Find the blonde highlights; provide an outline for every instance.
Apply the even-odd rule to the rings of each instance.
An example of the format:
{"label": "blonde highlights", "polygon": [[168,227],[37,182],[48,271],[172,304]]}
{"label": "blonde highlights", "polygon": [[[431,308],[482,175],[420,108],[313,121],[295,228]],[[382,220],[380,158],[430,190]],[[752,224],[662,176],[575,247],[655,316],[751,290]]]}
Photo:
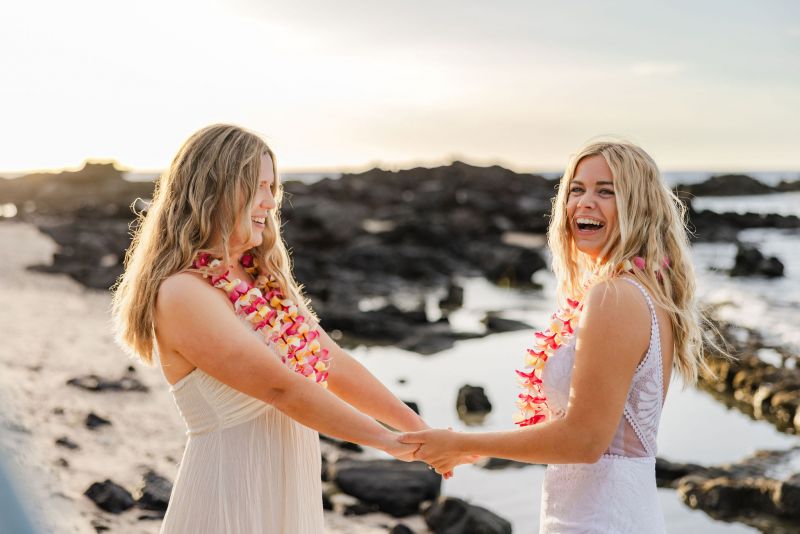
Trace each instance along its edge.
{"label": "blonde highlights", "polygon": [[282,192],[273,152],[260,137],[237,126],[217,124],[202,129],[194,134],[182,145],[169,168],[156,183],[152,201],[146,214],[138,214],[138,219],[132,224],[133,238],[125,258],[125,270],[113,289],[112,312],[118,343],[148,363],[152,363],[155,349],[155,305],[160,284],[171,275],[189,269],[196,252],[211,250],[229,264],[231,237],[236,234],[250,237],[252,230],[249,211],[257,190],[262,154],[272,158],[275,181],[272,186],[277,208],[267,213],[262,243],[251,251],[259,262],[262,272],[275,276],[285,293],[297,302],[303,302],[302,289],[292,277],[290,257],[280,234],[280,208]]}
{"label": "blonde highlights", "polygon": [[[654,301],[668,313],[672,325],[674,344],[674,366],[686,384],[695,384],[700,371],[707,369],[703,356],[703,321],[696,300],[696,286],[686,223],[686,207],[663,181],[656,163],[642,148],[624,141],[596,141],[588,144],[572,157],[559,184],[558,194],[554,200],[548,234],[548,242],[552,257],[552,264],[561,298],[584,299],[586,275],[593,274],[599,282],[619,275],[620,266],[638,256],[645,260],[645,269],[634,269],[633,276],[648,289]],[[595,155],[603,156],[612,173],[617,211],[617,222],[611,230],[600,259],[596,261],[577,249],[567,211],[570,184],[581,161]]]}

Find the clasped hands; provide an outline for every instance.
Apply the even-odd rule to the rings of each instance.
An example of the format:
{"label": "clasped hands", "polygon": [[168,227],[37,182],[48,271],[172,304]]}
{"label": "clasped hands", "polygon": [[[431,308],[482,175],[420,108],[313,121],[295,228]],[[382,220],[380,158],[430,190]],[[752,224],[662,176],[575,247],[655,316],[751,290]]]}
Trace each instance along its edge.
{"label": "clasped hands", "polygon": [[480,456],[466,454],[459,449],[459,434],[449,429],[428,429],[419,431],[397,434],[397,446],[387,451],[398,459],[404,461],[422,461],[447,479],[451,478],[455,467],[462,464],[475,462]]}

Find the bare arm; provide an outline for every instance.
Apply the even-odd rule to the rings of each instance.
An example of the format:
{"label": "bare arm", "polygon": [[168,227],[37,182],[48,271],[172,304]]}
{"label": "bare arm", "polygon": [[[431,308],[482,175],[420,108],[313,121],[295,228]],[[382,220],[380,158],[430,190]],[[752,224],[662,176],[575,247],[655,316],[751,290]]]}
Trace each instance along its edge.
{"label": "bare arm", "polygon": [[416,448],[407,446],[398,447],[396,436],[369,417],[359,412],[319,385],[287,368],[258,336],[236,317],[223,293],[195,275],[183,273],[175,275],[164,281],[159,291],[156,309],[157,334],[160,343],[165,343],[207,374],[244,393],[272,405],[302,424],[334,437],[374,447],[398,455]]}
{"label": "bare arm", "polygon": [[619,423],[634,372],[648,345],[650,326],[650,315],[645,300],[633,285],[617,280],[590,289],[580,321],[569,401],[565,418],[554,421],[510,431],[483,433],[457,433],[441,430],[429,430],[401,437],[402,442],[423,444],[416,456],[441,469],[453,469],[454,457],[467,454],[497,457],[532,463],[594,463],[608,447]]}
{"label": "bare arm", "polygon": [[360,411],[394,428],[404,431],[416,431],[425,429],[430,427],[418,415],[399,399],[361,364],[336,344],[321,327],[318,327],[321,335],[322,346],[329,350],[332,356],[332,362],[329,372],[329,389],[340,398]]}

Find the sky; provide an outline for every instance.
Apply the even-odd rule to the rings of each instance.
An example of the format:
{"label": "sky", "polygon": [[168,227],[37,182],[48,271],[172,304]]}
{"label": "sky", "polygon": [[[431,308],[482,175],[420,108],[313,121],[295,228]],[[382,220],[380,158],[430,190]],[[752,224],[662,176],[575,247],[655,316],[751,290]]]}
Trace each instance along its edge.
{"label": "sky", "polygon": [[0,172],[77,167],[86,159],[113,159],[134,170],[163,170],[191,132],[214,122],[235,122],[260,134],[271,144],[282,170],[357,170],[376,166],[396,168],[447,163],[457,159],[481,165],[498,163],[519,171],[558,171],[584,142],[601,135],[615,135],[641,144],[665,170],[800,170],[800,3],[795,0],[614,1],[442,0],[391,2],[360,0],[270,2],[257,0],[202,0],[72,1],[8,0],[0,11]]}

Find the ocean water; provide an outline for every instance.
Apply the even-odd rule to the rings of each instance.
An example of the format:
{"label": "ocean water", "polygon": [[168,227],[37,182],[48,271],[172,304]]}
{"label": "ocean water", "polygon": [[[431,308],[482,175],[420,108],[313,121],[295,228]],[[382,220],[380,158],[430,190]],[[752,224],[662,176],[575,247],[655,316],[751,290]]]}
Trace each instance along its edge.
{"label": "ocean water", "polygon": [[[453,348],[431,356],[422,356],[390,347],[358,347],[352,353],[402,399],[417,402],[424,418],[435,427],[450,427],[462,431],[506,430],[513,428],[514,399],[518,391],[513,370],[522,365],[524,349],[533,343],[532,330],[492,335],[481,339],[458,342]],[[778,256],[784,263],[787,275],[782,279],[730,278],[724,271],[732,266],[737,247],[726,243],[701,243],[693,246],[693,258],[698,278],[698,293],[704,302],[729,303],[720,309],[723,318],[760,330],[770,342],[800,348],[800,268],[800,231],[761,229],[741,232],[740,239],[757,244],[764,254]],[[712,465],[738,461],[760,449],[786,449],[800,444],[800,437],[778,432],[770,423],[753,420],[738,411],[729,409],[701,390],[684,387],[677,378],[670,385],[659,432],[659,456],[674,461]],[[532,532],[538,522],[540,490],[544,469],[538,466],[489,472],[473,466],[461,466],[453,479],[444,482],[443,494],[457,496],[490,509],[513,522],[515,532]],[[450,317],[456,329],[477,330],[486,311],[500,311],[505,317],[524,320],[538,328],[545,325],[555,303],[553,274],[542,270],[534,278],[544,286],[541,291],[523,291],[499,288],[481,279],[461,280],[465,288],[465,307]],[[744,525],[719,522],[682,504],[674,490],[660,489],[659,493],[669,532],[739,533],[756,531]],[[455,403],[458,388],[465,384],[483,386],[494,408],[482,425],[469,428],[457,418]],[[790,211],[796,201],[795,194],[778,194],[768,201],[754,202],[747,210]],[[733,211],[739,199],[715,200],[719,211]]]}

